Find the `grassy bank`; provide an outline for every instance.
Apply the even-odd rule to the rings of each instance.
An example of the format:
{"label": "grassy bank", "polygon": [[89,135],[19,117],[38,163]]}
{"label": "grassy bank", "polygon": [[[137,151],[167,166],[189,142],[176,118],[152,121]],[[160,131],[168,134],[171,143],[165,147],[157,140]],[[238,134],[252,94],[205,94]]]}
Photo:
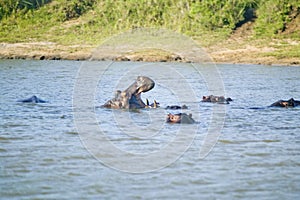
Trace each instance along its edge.
{"label": "grassy bank", "polygon": [[58,0],[54,1],[48,0],[0,0],[0,43],[26,43],[49,42],[66,47],[73,46],[66,51],[73,52],[80,51],[80,47],[89,49],[97,46],[108,37],[131,29],[143,27],[166,28],[189,36],[207,49],[213,55],[219,55],[216,51],[220,45],[230,50],[235,50],[239,48],[245,48],[249,45],[259,49],[267,46],[273,51],[261,51],[258,56],[280,59],[286,58],[299,59],[300,45],[300,0],[232,0],[228,1],[218,0],[205,0],[201,1],[187,0],[127,0],[84,0]]}

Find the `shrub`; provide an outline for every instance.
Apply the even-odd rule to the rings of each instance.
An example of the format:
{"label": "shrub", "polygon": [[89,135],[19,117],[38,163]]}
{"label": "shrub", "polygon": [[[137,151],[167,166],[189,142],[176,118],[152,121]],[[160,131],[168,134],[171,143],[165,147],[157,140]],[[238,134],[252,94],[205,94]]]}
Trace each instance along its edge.
{"label": "shrub", "polygon": [[220,0],[204,0],[200,1],[196,1],[191,10],[191,16],[200,24],[205,28],[209,30],[214,30],[218,29],[227,28],[232,30],[235,29],[237,24],[241,21],[245,19],[245,14],[247,10],[256,8],[260,0],[232,0],[228,1]]}
{"label": "shrub", "polygon": [[266,0],[262,2],[257,11],[257,15],[258,17],[256,21],[255,29],[255,33],[259,36],[271,36],[275,34],[277,34],[285,30],[286,26],[291,20],[291,15],[294,11],[295,12],[300,15],[300,0]]}

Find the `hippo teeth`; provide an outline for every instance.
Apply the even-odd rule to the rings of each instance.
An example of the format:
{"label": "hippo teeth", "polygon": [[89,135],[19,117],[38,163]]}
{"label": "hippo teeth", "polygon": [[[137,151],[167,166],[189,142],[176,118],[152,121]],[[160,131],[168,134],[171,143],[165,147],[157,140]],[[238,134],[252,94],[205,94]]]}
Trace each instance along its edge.
{"label": "hippo teeth", "polygon": [[137,93],[138,94],[139,94],[143,91],[142,88],[138,88]]}

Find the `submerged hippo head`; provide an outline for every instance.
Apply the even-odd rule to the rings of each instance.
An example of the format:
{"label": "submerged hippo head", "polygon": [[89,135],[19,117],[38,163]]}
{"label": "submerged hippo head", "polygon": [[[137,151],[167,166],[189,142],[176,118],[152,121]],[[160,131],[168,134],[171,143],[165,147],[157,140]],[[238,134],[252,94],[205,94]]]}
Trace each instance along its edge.
{"label": "submerged hippo head", "polygon": [[185,104],[181,106],[175,105],[168,106],[164,109],[176,110],[183,109],[188,109],[188,105],[187,107]]}
{"label": "submerged hippo head", "polygon": [[270,105],[272,107],[295,107],[300,105],[300,101],[295,100],[292,98],[288,100],[280,100]]}
{"label": "submerged hippo head", "polygon": [[207,102],[218,103],[225,104],[229,104],[229,101],[234,101],[230,98],[226,98],[223,96],[218,96],[211,95],[207,96],[203,96],[202,98],[202,102]]}
{"label": "submerged hippo head", "polygon": [[192,119],[192,114],[188,114],[184,113],[173,114],[169,113],[166,118],[166,122],[171,123],[182,123],[191,124],[195,122],[193,118]]}
{"label": "submerged hippo head", "polygon": [[32,97],[25,99],[22,100],[18,100],[18,102],[27,103],[46,103],[47,101],[41,99],[34,95]]}

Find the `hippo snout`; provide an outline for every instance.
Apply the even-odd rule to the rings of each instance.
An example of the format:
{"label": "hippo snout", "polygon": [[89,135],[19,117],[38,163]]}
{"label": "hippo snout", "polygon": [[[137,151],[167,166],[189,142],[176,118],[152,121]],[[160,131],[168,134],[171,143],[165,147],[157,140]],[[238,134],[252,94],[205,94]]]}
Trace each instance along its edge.
{"label": "hippo snout", "polygon": [[138,76],[136,81],[137,85],[137,93],[140,94],[142,92],[146,92],[150,90],[155,86],[155,82],[151,79],[148,77],[142,76]]}

